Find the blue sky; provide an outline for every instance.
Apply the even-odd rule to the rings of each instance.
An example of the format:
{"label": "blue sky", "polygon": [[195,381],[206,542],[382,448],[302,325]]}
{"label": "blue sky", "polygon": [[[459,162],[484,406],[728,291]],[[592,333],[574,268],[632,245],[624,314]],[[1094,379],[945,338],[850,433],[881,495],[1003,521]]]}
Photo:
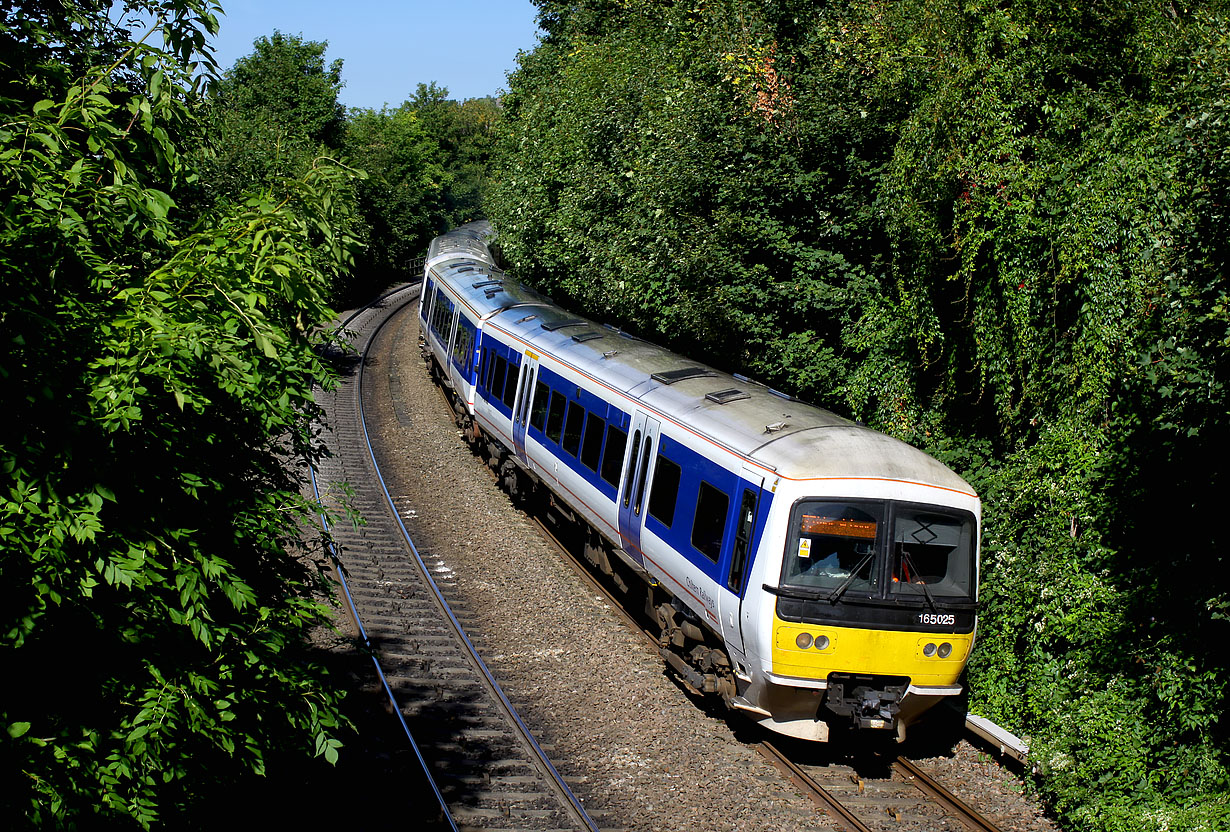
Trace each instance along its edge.
{"label": "blue sky", "polygon": [[531,50],[537,43],[536,7],[527,0],[314,0],[220,0],[225,11],[215,43],[217,61],[223,70],[251,51],[254,39],[278,30],[288,34],[301,34],[308,41],[328,41],[327,61],[342,58],[344,86],[339,99],[346,106],[372,108],[400,105],[420,83],[434,82],[449,89],[450,97],[459,100],[493,94],[507,87],[506,73],[514,68],[518,50]]}

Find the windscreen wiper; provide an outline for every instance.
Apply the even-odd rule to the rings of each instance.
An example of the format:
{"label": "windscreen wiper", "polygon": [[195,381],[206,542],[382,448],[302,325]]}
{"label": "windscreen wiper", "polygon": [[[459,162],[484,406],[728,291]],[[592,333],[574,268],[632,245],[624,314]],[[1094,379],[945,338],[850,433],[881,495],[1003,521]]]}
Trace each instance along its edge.
{"label": "windscreen wiper", "polygon": [[868,553],[853,569],[847,579],[828,596],[827,601],[831,604],[835,604],[849,588],[858,576],[860,572],[870,561],[875,553],[873,548],[872,552]]}
{"label": "windscreen wiper", "polygon": [[818,600],[821,596],[820,592],[816,591],[809,591],[793,588],[763,584],[762,588],[767,591],[776,596],[799,600]]}
{"label": "windscreen wiper", "polygon": [[[903,559],[911,571],[916,575],[921,575],[910,554],[906,548],[902,547],[901,551]],[[938,608],[927,587],[927,582],[919,579],[918,583],[922,588],[926,599],[933,612],[938,612]]]}

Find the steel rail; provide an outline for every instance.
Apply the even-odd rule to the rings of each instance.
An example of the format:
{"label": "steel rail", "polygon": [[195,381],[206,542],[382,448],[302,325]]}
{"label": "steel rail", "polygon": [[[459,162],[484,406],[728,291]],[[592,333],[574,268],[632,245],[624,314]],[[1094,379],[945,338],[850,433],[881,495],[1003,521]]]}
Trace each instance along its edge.
{"label": "steel rail", "polygon": [[[400,706],[389,684],[376,652],[373,648],[353,598],[341,559],[331,539],[327,545],[329,555],[342,588],[350,614],[356,625],[363,643],[368,650],[381,685],[404,732],[418,763],[430,785],[440,810],[442,819],[453,832],[459,832],[459,828],[448,807],[417,742],[405,719]],[[323,503],[316,474],[315,465],[309,462],[308,469],[315,499],[322,508],[318,515],[323,531],[328,535],[331,528],[323,508]],[[370,303],[348,317],[337,329],[343,328],[362,312],[397,292],[393,292]],[[402,287],[398,292],[411,287]]]}
{"label": "steel rail", "polygon": [[[432,576],[407,530],[388,488],[376,458],[366,421],[362,386],[363,373],[362,368],[375,337],[396,312],[408,305],[409,300],[384,318],[372,332],[364,346],[356,379],[356,393],[359,421],[372,468],[390,511],[401,533],[435,598],[473,659],[474,663],[500,704],[501,709],[518,730],[519,734],[531,749],[560,794],[577,822],[592,832],[599,832],[598,827],[554,766],[508,699],[465,632]],[[380,300],[391,297],[391,293]]]}
{"label": "steel rail", "polygon": [[976,832],[999,832],[999,828],[993,823],[937,782],[911,761],[903,757],[899,757],[891,763],[893,769],[908,779],[918,788],[942,806],[964,824]]}
{"label": "steel rail", "polygon": [[785,772],[791,781],[803,790],[817,802],[822,804],[839,825],[852,832],[872,832],[872,830],[857,817],[832,794],[812,778],[771,742],[763,741],[758,744],[759,750],[777,767]]}

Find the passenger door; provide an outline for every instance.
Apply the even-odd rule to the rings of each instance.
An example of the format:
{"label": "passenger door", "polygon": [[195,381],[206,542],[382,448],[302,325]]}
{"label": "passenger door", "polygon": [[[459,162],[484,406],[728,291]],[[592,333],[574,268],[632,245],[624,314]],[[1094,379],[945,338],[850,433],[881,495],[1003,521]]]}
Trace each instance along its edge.
{"label": "passenger door", "polygon": [[643,567],[643,553],[641,547],[641,533],[643,526],[647,486],[655,453],[660,425],[659,421],[638,410],[634,412],[630,431],[629,450],[619,493],[619,528],[623,549]]}
{"label": "passenger door", "polygon": [[518,387],[512,410],[512,434],[516,455],[524,462],[529,463],[525,448],[525,437],[530,414],[530,409],[538,375],[539,356],[527,349],[524,354],[524,358],[518,380]]}
{"label": "passenger door", "polygon": [[744,466],[739,480],[738,494],[733,498],[737,500],[738,512],[735,527],[735,539],[732,547],[730,560],[722,570],[719,599],[722,636],[732,652],[732,658],[742,662],[744,652],[741,617],[742,607],[742,591],[752,564],[753,548],[760,507],[760,497],[764,481],[763,475],[759,470]]}

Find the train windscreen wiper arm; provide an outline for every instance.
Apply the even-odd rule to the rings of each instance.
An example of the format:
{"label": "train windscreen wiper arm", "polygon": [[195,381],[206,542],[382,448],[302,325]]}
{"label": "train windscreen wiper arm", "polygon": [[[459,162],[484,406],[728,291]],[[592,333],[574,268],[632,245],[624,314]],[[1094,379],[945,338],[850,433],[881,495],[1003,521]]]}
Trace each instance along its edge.
{"label": "train windscreen wiper arm", "polygon": [[820,599],[821,595],[818,591],[808,591],[801,589],[777,586],[772,586],[765,583],[762,588],[774,595],[791,599],[808,601]]}
{"label": "train windscreen wiper arm", "polygon": [[827,599],[828,603],[835,604],[849,588],[858,576],[860,572],[870,561],[874,555],[874,550],[866,555],[855,567],[845,581],[830,594]]}
{"label": "train windscreen wiper arm", "polygon": [[[921,586],[926,599],[933,612],[938,612],[938,608],[927,587],[927,582],[920,579],[917,583]],[[902,556],[906,564],[915,575],[921,575],[912,558],[908,550],[903,546],[901,550]]]}

